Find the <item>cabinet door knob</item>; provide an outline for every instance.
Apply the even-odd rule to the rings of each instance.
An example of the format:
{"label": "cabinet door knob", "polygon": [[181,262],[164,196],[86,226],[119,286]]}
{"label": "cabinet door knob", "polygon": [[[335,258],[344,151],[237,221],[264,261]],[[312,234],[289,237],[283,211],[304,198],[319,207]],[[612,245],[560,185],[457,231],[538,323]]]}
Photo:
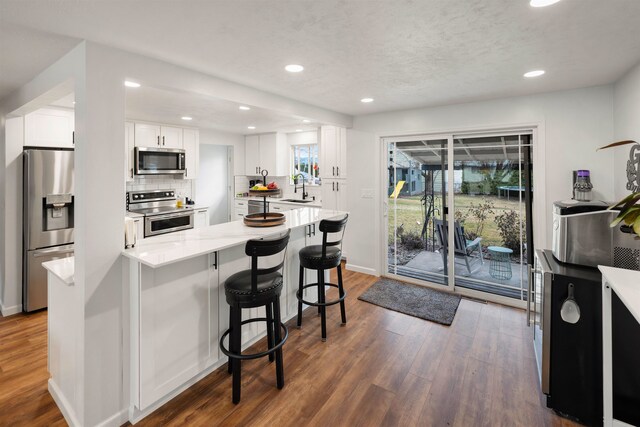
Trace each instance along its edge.
{"label": "cabinet door knob", "polygon": [[335,166],[333,166],[332,169],[332,176],[335,176]]}
{"label": "cabinet door knob", "polygon": [[341,175],[339,173],[339,167],[336,167],[336,176],[337,176]]}
{"label": "cabinet door knob", "polygon": [[165,143],[165,136],[162,136],[162,144],[164,147]]}
{"label": "cabinet door knob", "polygon": [[132,167],[130,171],[131,177],[132,179],[134,176],[133,169]]}
{"label": "cabinet door knob", "polygon": [[332,191],[335,191],[335,182],[332,182]]}
{"label": "cabinet door knob", "polygon": [[75,145],[75,131],[72,131],[72,144]]}
{"label": "cabinet door knob", "polygon": [[158,134],[157,139],[157,144],[160,145],[160,137]]}

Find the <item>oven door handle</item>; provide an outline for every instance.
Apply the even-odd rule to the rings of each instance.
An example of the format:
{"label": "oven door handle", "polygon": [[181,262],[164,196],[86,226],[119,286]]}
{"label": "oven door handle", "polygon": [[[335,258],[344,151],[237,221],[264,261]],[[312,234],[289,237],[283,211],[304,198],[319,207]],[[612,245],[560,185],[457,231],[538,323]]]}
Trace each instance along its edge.
{"label": "oven door handle", "polygon": [[530,327],[531,325],[531,305],[532,285],[533,277],[531,264],[527,264],[528,277],[527,294],[527,317],[526,315],[527,322],[527,326]]}
{"label": "oven door handle", "polygon": [[191,212],[185,213],[179,212],[181,213],[176,213],[161,215],[150,216],[145,218],[148,221],[153,221],[157,220],[170,219],[187,216],[194,216],[194,212],[192,210]]}

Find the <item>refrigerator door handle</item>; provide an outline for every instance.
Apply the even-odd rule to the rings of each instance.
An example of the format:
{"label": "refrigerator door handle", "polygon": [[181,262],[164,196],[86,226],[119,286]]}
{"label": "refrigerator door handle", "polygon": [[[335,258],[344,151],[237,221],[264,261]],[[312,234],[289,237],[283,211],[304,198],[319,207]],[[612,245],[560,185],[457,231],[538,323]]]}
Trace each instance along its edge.
{"label": "refrigerator door handle", "polygon": [[532,268],[531,264],[527,264],[528,273],[527,300],[527,327],[531,327],[531,307],[532,283],[533,279]]}
{"label": "refrigerator door handle", "polygon": [[63,254],[70,253],[74,252],[74,248],[63,249],[55,248],[52,248],[48,249],[38,250],[34,251],[34,258],[45,257],[54,254]]}

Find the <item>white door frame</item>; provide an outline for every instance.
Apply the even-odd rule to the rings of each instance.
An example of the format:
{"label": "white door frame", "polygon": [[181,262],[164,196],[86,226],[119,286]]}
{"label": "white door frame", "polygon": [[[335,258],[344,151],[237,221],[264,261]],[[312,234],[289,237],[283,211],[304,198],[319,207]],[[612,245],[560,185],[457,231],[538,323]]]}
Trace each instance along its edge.
{"label": "white door frame", "polygon": [[[411,141],[419,137],[426,139],[447,139],[448,143],[447,157],[447,175],[449,175],[450,161],[453,157],[454,148],[453,136],[474,136],[516,133],[531,131],[533,136],[532,151],[534,174],[534,200],[539,202],[534,205],[532,221],[538,226],[534,228],[534,241],[537,247],[544,247],[546,243],[546,212],[544,208],[546,204],[544,160],[545,153],[544,122],[536,122],[498,126],[481,126],[441,132],[428,132],[392,133],[379,137],[380,163],[380,171],[384,174],[387,169],[387,145],[391,138],[394,142],[405,141]],[[455,258],[448,253],[448,285],[444,285],[389,273],[388,262],[387,238],[388,234],[388,216],[389,206],[387,192],[387,181],[386,177],[381,182],[380,190],[381,200],[383,206],[382,213],[379,218],[380,238],[379,244],[383,248],[379,265],[381,276],[387,277],[447,292],[452,292],[465,296],[520,308],[526,308],[526,302],[493,294],[455,286]],[[447,184],[447,202],[449,210],[454,207],[453,179],[449,178]],[[451,231],[455,222],[453,210],[448,215],[448,226]],[[448,233],[448,245],[450,252],[454,246],[454,233]]]}

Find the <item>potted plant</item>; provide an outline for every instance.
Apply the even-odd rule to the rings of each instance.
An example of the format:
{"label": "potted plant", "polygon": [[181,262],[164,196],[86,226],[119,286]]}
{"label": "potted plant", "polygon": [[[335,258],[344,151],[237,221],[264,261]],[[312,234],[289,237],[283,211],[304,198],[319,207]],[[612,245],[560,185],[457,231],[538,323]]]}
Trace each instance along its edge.
{"label": "potted plant", "polygon": [[[618,209],[621,211],[611,224],[611,227],[615,227],[623,221],[624,225],[620,227],[622,232],[636,233],[636,239],[640,239],[640,204],[637,203],[640,201],[640,189],[632,184],[633,180],[639,181],[638,176],[640,173],[640,165],[635,166],[633,156],[634,150],[627,166],[627,174],[631,184],[626,187],[632,189],[632,193],[610,207],[608,209]],[[632,140],[617,141],[599,149],[603,149],[638,143]]]}

